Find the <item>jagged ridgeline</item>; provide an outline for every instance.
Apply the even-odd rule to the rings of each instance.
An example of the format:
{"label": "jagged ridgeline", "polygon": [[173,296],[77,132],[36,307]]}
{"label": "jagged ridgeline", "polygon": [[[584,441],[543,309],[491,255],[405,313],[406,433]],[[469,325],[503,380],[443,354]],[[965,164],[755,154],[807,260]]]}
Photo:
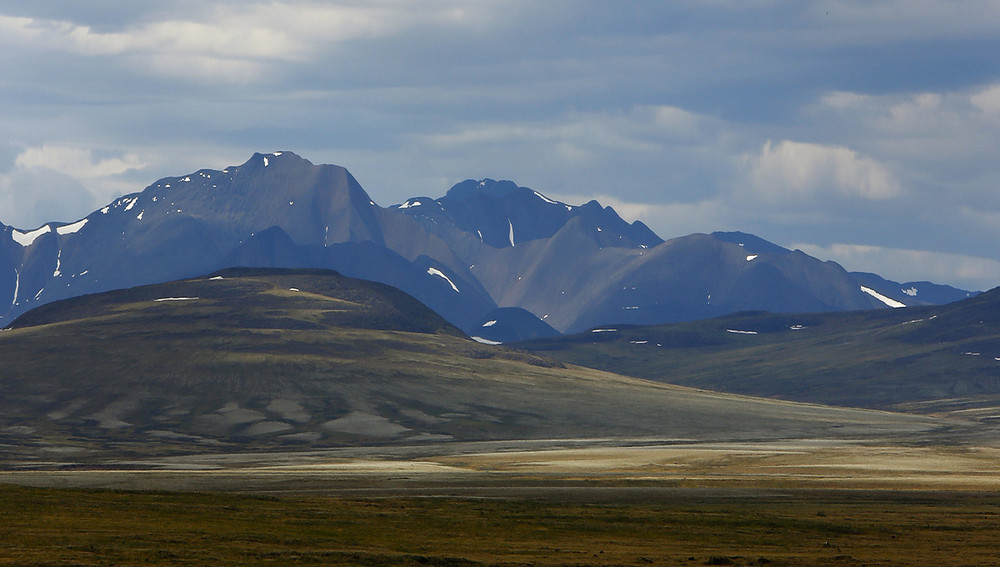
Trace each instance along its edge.
{"label": "jagged ridgeline", "polygon": [[[605,324],[653,324],[706,318],[744,310],[766,310],[774,312],[852,310],[955,301],[969,293],[924,282],[898,284],[871,274],[852,274],[840,267],[741,233],[696,234],[664,241],[640,221],[626,222],[613,209],[592,201],[579,206],[563,203],[509,181],[469,180],[457,184],[441,198],[417,197],[387,208],[378,206],[344,167],[313,164],[290,152],[257,153],[241,165],[160,179],[139,193],[127,195],[73,223],[49,223],[30,230],[0,225],[0,325],[41,304],[84,294],[186,278],[233,266],[333,269],[348,276],[381,282],[404,290],[471,335],[480,336],[490,313],[499,308],[521,308],[518,317],[507,317],[506,331],[486,340],[543,336],[550,328],[565,334]],[[526,313],[545,324],[522,317]]]}

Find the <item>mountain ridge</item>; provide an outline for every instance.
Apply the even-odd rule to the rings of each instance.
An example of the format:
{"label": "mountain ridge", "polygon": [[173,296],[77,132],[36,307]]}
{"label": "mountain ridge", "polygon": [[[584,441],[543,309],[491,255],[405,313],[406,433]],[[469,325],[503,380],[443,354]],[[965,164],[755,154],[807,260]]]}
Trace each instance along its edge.
{"label": "mountain ridge", "polygon": [[0,312],[0,324],[42,303],[78,295],[184,278],[235,265],[326,268],[403,289],[467,332],[473,332],[484,316],[498,307],[519,307],[563,333],[604,324],[646,324],[705,318],[742,310],[811,311],[882,308],[890,305],[953,301],[966,291],[921,282],[900,284],[869,274],[851,274],[841,267],[742,233],[694,234],[664,241],[640,221],[626,222],[612,209],[594,201],[571,206],[509,181],[467,180],[456,184],[440,198],[417,197],[389,207],[379,207],[345,167],[313,164],[290,151],[256,153],[244,164],[160,179],[140,192],[123,196],[74,223],[47,223],[29,232],[0,224],[0,297],[12,298]]}

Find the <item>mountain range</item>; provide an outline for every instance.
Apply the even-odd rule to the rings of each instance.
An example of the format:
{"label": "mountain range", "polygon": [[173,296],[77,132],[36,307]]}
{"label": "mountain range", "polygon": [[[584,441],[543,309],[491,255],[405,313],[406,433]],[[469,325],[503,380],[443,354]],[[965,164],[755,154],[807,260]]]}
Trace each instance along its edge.
{"label": "mountain range", "polygon": [[576,332],[607,324],[653,324],[709,318],[739,311],[808,312],[852,310],[948,303],[974,294],[929,282],[891,282],[874,274],[852,273],[838,266],[743,233],[694,234],[664,241],[640,221],[626,222],[613,209],[592,201],[579,206],[563,203],[509,181],[467,180],[453,186],[442,198],[415,197],[389,207],[378,206],[344,167],[315,165],[291,152],[257,153],[241,165],[161,179],[138,193],[126,195],[74,223],[48,223],[29,231],[0,224],[0,299],[0,324],[6,324],[33,307],[74,296],[186,278],[233,266],[333,269],[347,276],[385,283],[409,293],[469,335],[490,343]]}

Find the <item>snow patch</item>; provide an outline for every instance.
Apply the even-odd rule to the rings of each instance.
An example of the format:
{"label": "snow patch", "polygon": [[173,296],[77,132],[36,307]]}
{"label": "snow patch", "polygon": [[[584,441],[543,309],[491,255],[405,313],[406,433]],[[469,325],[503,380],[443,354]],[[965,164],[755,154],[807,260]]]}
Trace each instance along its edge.
{"label": "snow patch", "polygon": [[269,163],[269,161],[267,157],[263,157],[263,159],[264,167],[268,167]]}
{"label": "snow patch", "polygon": [[422,202],[418,200],[414,201],[407,200],[407,201],[397,207],[400,209],[406,209],[412,207],[421,206]]}
{"label": "snow patch", "polygon": [[755,254],[752,255],[750,255],[746,256],[746,261],[749,262],[757,258],[759,256]]}
{"label": "snow patch", "polygon": [[435,268],[431,267],[427,271],[428,274],[440,277],[447,281],[447,282],[452,288],[456,292],[460,291],[454,283],[441,271]]}
{"label": "snow patch", "polygon": [[16,280],[14,293],[12,301],[12,305],[17,305],[17,300],[19,292],[19,286],[20,276],[19,271],[15,269]]}
{"label": "snow patch", "polygon": [[38,293],[34,296],[34,300],[38,300],[41,294],[43,293],[44,289],[45,288],[43,288],[38,291]]}
{"label": "snow patch", "polygon": [[899,308],[906,307],[906,305],[883,295],[870,288],[864,286],[860,286],[861,291],[870,295],[890,307],[895,308]]}
{"label": "snow patch", "polygon": [[482,327],[490,327],[496,324],[497,322],[497,320],[492,320],[483,324]]}
{"label": "snow patch", "polygon": [[133,197],[129,202],[129,203],[123,211],[127,212],[132,209],[137,202],[138,198],[139,197]]}
{"label": "snow patch", "polygon": [[144,210],[138,214],[136,218],[141,221],[143,217],[144,213]]}
{"label": "snow patch", "polygon": [[742,330],[730,329],[725,330],[729,333],[737,334],[756,335],[759,333],[756,331]]}
{"label": "snow patch", "polygon": [[557,205],[558,203],[555,201],[548,198],[540,193],[536,191],[533,191],[534,194],[546,203],[553,204]]}
{"label": "snow patch", "polygon": [[918,291],[916,287],[912,287],[908,289],[902,289],[901,292],[911,297],[915,297],[918,295]]}
{"label": "snow patch", "polygon": [[74,223],[58,227],[56,230],[58,234],[62,235],[66,235],[76,233],[86,225],[89,219],[84,218]]}
{"label": "snow patch", "polygon": [[43,225],[42,227],[25,233],[12,228],[11,234],[14,241],[15,241],[23,247],[27,247],[34,243],[36,239],[45,234],[51,232],[51,227],[48,225]]}
{"label": "snow patch", "polygon": [[300,290],[297,288],[291,287],[293,288],[289,288],[289,291],[295,292],[299,292]]}
{"label": "snow patch", "polygon": [[472,336],[471,339],[477,342],[482,344],[493,345],[499,345],[503,342],[495,341],[476,336]]}
{"label": "snow patch", "polygon": [[647,344],[649,342],[646,340],[634,340],[630,341],[630,344],[634,344],[639,345]]}
{"label": "snow patch", "polygon": [[275,157],[280,157],[282,154],[282,152],[274,152],[271,154]]}
{"label": "snow patch", "polygon": [[110,209],[110,206],[105,206],[105,207],[101,209],[101,213],[107,215]]}
{"label": "snow patch", "polygon": [[181,301],[189,301],[198,300],[198,297],[166,297],[154,299],[154,302]]}
{"label": "snow patch", "polygon": [[509,224],[509,240],[512,247],[516,246],[515,245],[514,230],[512,224],[512,223],[509,218],[508,220]]}
{"label": "snow patch", "polygon": [[617,329],[613,328],[603,328],[601,329],[594,329],[590,332],[595,333],[616,332],[617,332]]}
{"label": "snow patch", "polygon": [[214,281],[223,280],[224,278],[223,276],[219,275],[220,276],[215,276],[211,278],[210,277],[210,281]]}
{"label": "snow patch", "polygon": [[57,262],[52,277],[59,277],[61,274],[60,267],[61,269],[61,249],[57,254]]}

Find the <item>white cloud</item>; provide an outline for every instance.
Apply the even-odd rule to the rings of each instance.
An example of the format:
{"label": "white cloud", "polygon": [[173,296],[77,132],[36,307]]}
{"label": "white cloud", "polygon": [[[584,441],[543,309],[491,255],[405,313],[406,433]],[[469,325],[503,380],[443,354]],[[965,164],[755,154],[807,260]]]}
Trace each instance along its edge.
{"label": "white cloud", "polygon": [[969,97],[972,104],[987,116],[1000,119],[1000,85],[992,85],[980,91],[976,92]]}
{"label": "white cloud", "polygon": [[136,169],[141,169],[146,166],[136,154],[129,154],[119,157],[112,157],[95,160],[91,151],[75,148],[44,145],[25,149],[15,160],[15,165],[22,168],[44,168],[56,171],[78,178],[91,179],[115,175]]}
{"label": "white cloud", "polygon": [[834,260],[850,271],[872,272],[893,280],[902,282],[927,280],[939,283],[947,283],[964,289],[979,290],[990,289],[1000,284],[1000,261],[995,259],[959,254],[932,251],[904,249],[875,246],[838,243],[824,246],[799,242],[791,247],[825,260]]}
{"label": "white cloud", "polygon": [[67,221],[76,220],[94,209],[94,199],[90,192],[74,178],[51,170],[39,168],[16,168],[8,173],[0,174],[0,223],[24,229],[31,229],[50,221]]}
{"label": "white cloud", "polygon": [[388,37],[418,27],[483,28],[485,23],[503,19],[503,12],[496,2],[478,2],[472,5],[454,0],[441,0],[419,4],[385,0],[365,3],[293,2],[268,2],[206,5],[203,10],[185,17],[136,23],[116,31],[102,31],[70,21],[0,15],[0,42],[40,51],[53,51],[81,57],[118,56],[140,73],[172,78],[195,78],[210,82],[247,83],[264,79],[269,68],[284,62],[316,62],[334,46],[356,40]]}
{"label": "white cloud", "polygon": [[807,202],[818,197],[834,197],[880,201],[899,196],[902,191],[899,183],[887,168],[870,157],[859,155],[856,151],[843,147],[797,142],[786,140],[774,145],[769,139],[761,148],[760,153],[746,156],[749,195],[751,199],[759,198],[771,204]]}
{"label": "white cloud", "polygon": [[92,151],[69,147],[42,145],[25,149],[15,158],[13,170],[0,175],[0,222],[21,228],[37,226],[47,221],[67,221],[79,219],[116,195],[141,189],[120,177],[124,174],[143,169],[146,165],[142,159],[134,154],[97,158]]}
{"label": "white cloud", "polygon": [[1000,162],[1000,83],[955,91],[910,93],[901,95],[869,95],[847,92],[830,93],[820,99],[820,104],[806,113],[812,118],[810,126],[819,130],[828,129],[830,124],[836,124],[851,144],[879,160],[894,163],[894,170],[903,171],[912,183],[906,184],[917,193],[949,188],[951,201],[956,199],[955,191],[979,193],[980,197],[995,191],[996,164]]}

